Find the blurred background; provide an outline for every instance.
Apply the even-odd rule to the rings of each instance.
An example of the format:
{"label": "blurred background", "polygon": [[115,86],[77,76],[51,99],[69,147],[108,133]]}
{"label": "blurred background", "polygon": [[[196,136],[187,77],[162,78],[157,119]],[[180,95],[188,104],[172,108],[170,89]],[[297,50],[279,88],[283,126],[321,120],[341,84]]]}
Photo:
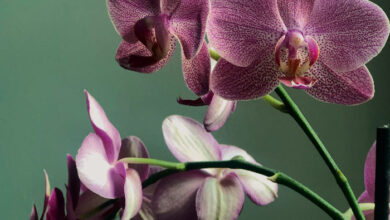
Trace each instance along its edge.
{"label": "blurred background", "polygon": [[[66,164],[66,154],[76,155],[78,148],[88,133],[93,131],[87,113],[83,89],[87,89],[102,105],[111,121],[124,137],[135,134],[144,141],[152,157],[167,160],[175,160],[168,150],[163,140],[161,125],[164,118],[172,114],[181,114],[202,121],[206,107],[190,107],[177,105],[176,97],[196,98],[185,86],[182,75],[179,49],[167,65],[161,71],[148,75],[128,71],[119,67],[114,59],[116,50],[121,39],[116,33],[109,19],[104,1],[84,0],[38,0],[30,1],[0,0],[0,203],[2,219],[28,219],[33,203],[41,210],[43,201],[44,187],[43,169],[47,170],[52,185],[63,189],[67,179]],[[235,145],[245,149],[261,163],[269,167],[281,170],[305,184],[343,211],[347,210],[347,202],[317,152],[292,118],[273,109],[261,100],[239,102],[235,112],[222,129],[214,134],[220,143]],[[388,43],[382,53],[368,64],[375,81],[376,93],[374,99],[363,105],[349,107],[322,103],[306,95],[303,91],[288,89],[293,98],[310,121],[349,180],[357,197],[364,190],[363,171],[365,156],[376,137],[376,127],[390,121],[390,82],[389,65],[390,49]],[[239,219],[330,219],[321,210],[290,189],[280,186],[278,199],[266,207],[257,207],[247,199]],[[386,13],[390,14],[390,2],[386,0],[376,0]]]}

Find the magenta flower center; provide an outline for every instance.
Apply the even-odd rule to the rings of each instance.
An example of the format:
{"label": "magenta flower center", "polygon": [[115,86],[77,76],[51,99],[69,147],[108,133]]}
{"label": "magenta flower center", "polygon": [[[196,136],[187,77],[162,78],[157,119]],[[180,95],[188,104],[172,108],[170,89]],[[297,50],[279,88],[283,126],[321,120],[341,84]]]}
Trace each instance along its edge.
{"label": "magenta flower center", "polygon": [[308,36],[304,36],[301,31],[295,30],[289,30],[286,34],[281,37],[278,41],[275,48],[275,60],[279,68],[284,75],[285,76],[279,77],[279,80],[286,85],[291,87],[304,89],[309,88],[315,83],[315,79],[309,77],[307,73],[311,66],[317,61],[319,54],[319,50],[318,46],[316,42],[312,37]]}

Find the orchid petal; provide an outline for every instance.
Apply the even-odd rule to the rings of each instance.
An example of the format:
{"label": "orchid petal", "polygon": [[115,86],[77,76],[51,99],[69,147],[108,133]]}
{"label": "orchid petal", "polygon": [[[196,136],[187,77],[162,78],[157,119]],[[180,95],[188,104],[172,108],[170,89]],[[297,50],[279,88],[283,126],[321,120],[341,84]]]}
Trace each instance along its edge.
{"label": "orchid petal", "polygon": [[80,148],[76,157],[76,163],[79,177],[83,184],[90,190],[103,197],[108,198],[117,198],[123,196],[124,178],[125,175],[121,169],[125,170],[123,163],[119,163],[115,166],[109,162],[104,148],[102,140],[96,134],[90,133],[84,140]]}
{"label": "orchid petal", "polygon": [[209,90],[209,81],[211,69],[210,64],[210,57],[206,42],[203,40],[203,45],[200,51],[196,56],[191,59],[187,59],[184,57],[182,57],[182,66],[184,79],[189,89],[199,96],[206,94]]}
{"label": "orchid petal", "polygon": [[319,100],[326,102],[341,104],[346,105],[353,105],[363,103],[369,100],[373,97],[374,93],[374,86],[372,78],[367,68],[363,66],[353,71],[342,73],[334,72],[323,63],[321,61],[317,61],[315,65],[310,70],[316,80],[316,82],[311,88],[306,90],[308,94]]}
{"label": "orchid petal", "polygon": [[[273,201],[277,196],[278,189],[278,185],[272,181],[268,180],[268,177],[260,174],[245,170],[236,169],[232,172],[236,173],[245,191],[249,197],[255,204],[260,205],[266,205]],[[252,156],[251,156],[244,150],[234,146],[220,145],[222,156],[222,160],[230,160],[235,157],[240,156],[245,160],[252,163],[259,165]]]}
{"label": "orchid petal", "polygon": [[170,16],[169,22],[170,26],[170,32],[177,36],[179,40],[182,47],[185,59],[190,59],[194,57],[198,52],[202,46],[202,43],[205,36],[206,23],[209,11],[209,0],[199,0],[195,1],[191,0],[162,0],[162,11]]}
{"label": "orchid petal", "polygon": [[252,156],[250,155],[244,150],[235,146],[220,144],[219,147],[221,151],[222,159],[223,160],[230,160],[238,156],[242,157],[245,160],[252,163],[258,164]]}
{"label": "orchid petal", "polygon": [[[77,206],[78,205],[74,205],[74,202],[71,200],[75,197],[72,197],[70,190],[68,186],[66,186],[66,202],[65,206],[67,215],[67,219],[74,220],[72,219],[77,219],[76,215],[75,210]],[[78,194],[77,197],[77,201],[78,203],[79,196]]]}
{"label": "orchid petal", "polygon": [[203,185],[199,190],[197,194],[196,201],[197,212],[199,220],[217,219],[232,220],[237,218],[242,208],[245,196],[244,192],[239,181],[235,175],[231,173],[222,179],[218,179],[213,177],[207,178]]}
{"label": "orchid petal", "polygon": [[46,170],[42,170],[44,171],[45,183],[45,190],[44,201],[42,213],[40,219],[43,220],[44,217],[46,212],[49,200],[50,194],[51,189],[50,184],[49,178],[47,173]]}
{"label": "orchid petal", "polygon": [[117,50],[116,59],[120,66],[126,69],[144,73],[151,73],[156,71],[162,68],[169,60],[172,57],[176,44],[174,36],[170,36],[169,49],[163,59],[154,57],[152,53],[140,42],[133,43],[129,43],[123,40]]}
{"label": "orchid petal", "polygon": [[32,208],[32,210],[30,216],[30,220],[38,220],[38,215],[35,203]]}
{"label": "orchid petal", "polygon": [[[68,175],[68,186],[67,186],[69,193],[70,198],[72,201],[73,208],[76,208],[77,206],[79,196],[80,192],[80,180],[78,176],[77,168],[76,167],[76,163],[73,158],[70,154],[67,155]],[[68,197],[68,192],[67,195]]]}
{"label": "orchid petal", "polygon": [[365,188],[370,197],[375,198],[375,183],[376,163],[376,142],[375,142],[370,149],[366,157],[364,169],[364,178]]}
{"label": "orchid petal", "polygon": [[240,0],[213,0],[211,3],[211,11],[207,29],[207,35],[211,44],[220,55],[229,62],[235,65],[242,66],[248,66],[265,53],[273,49],[281,35],[286,29],[280,17],[277,6],[277,0],[264,0],[260,2],[253,0],[242,1]]}
{"label": "orchid petal", "polygon": [[330,68],[339,72],[345,72],[354,70],[368,62],[382,50],[387,40],[389,33],[389,20],[383,10],[372,2],[365,0],[317,0],[307,23],[307,25],[303,31],[314,38],[318,44],[320,49],[320,55],[319,59]]}
{"label": "orchid petal", "polygon": [[136,170],[132,169],[128,169],[126,172],[126,177],[124,193],[125,195],[125,206],[122,217],[121,218],[122,220],[126,220],[130,219],[136,215],[140,209],[142,204],[143,199],[142,192],[142,183],[140,178]]}
{"label": "orchid petal", "polygon": [[157,186],[152,202],[152,206],[156,216],[160,220],[183,219],[190,220],[194,220],[198,219],[197,217],[195,205],[195,200],[198,189],[203,183],[208,176],[208,175],[198,170],[183,172],[171,175],[165,178],[160,180],[160,182]]}
{"label": "orchid petal", "polygon": [[207,131],[215,131],[219,129],[223,126],[230,115],[233,112],[236,102],[234,101],[225,100],[217,95],[214,95],[210,104],[207,111],[206,115],[204,119],[204,126]]}
{"label": "orchid petal", "polygon": [[268,177],[260,174],[249,171],[243,170],[233,170],[238,176],[241,183],[246,192],[249,197],[255,204],[263,206],[268,204],[272,202],[277,198],[278,186],[277,184],[269,180]]}
{"label": "orchid petal", "polygon": [[[142,140],[135,136],[130,136],[122,140],[122,144],[119,156],[119,159],[127,157],[148,158],[149,154]],[[145,164],[128,164],[128,167],[136,170],[138,173],[142,181],[144,181],[149,175],[149,165]]]}
{"label": "orchid petal", "polygon": [[169,149],[174,156],[181,162],[194,161],[216,160],[220,160],[220,153],[218,147],[218,143],[211,134],[206,131],[200,123],[190,118],[185,117],[177,115],[173,115],[166,118],[163,123],[163,133],[165,141]]}
{"label": "orchid petal", "polygon": [[117,130],[111,123],[108,119],[103,109],[93,96],[91,95],[85,90],[86,100],[87,104],[87,108],[90,119],[91,122],[96,134],[100,137],[103,142],[104,146],[109,162],[113,162],[118,158],[121,142],[120,134]]}
{"label": "orchid petal", "polygon": [[277,0],[278,7],[280,15],[283,21],[287,28],[291,30],[292,29],[302,30],[306,23],[314,6],[315,0]]}
{"label": "orchid petal", "polygon": [[47,212],[46,217],[47,220],[65,220],[65,212],[64,207],[65,203],[63,195],[60,189],[56,188],[54,188],[50,196],[48,208]]}
{"label": "orchid petal", "polygon": [[145,198],[144,196],[143,201],[141,208],[138,213],[133,219],[136,220],[155,220],[156,218],[153,211],[151,204],[151,200],[147,198]]}
{"label": "orchid petal", "polygon": [[[81,194],[79,199],[79,203],[75,211],[77,217],[81,218],[83,216],[88,216],[89,212],[97,207],[101,207],[104,204],[110,200],[105,198],[104,198],[96,194],[89,190],[88,190]],[[103,208],[93,215],[91,218],[86,218],[89,220],[93,220],[104,219],[103,214],[107,211],[112,208],[112,205],[108,205]]]}
{"label": "orchid petal", "polygon": [[[211,90],[216,94],[228,100],[246,100],[258,98],[267,94],[277,87],[279,83],[278,78],[278,68],[275,61],[268,56],[262,53],[262,59],[247,67],[239,67],[232,64],[223,59],[218,62],[211,76]],[[273,54],[269,50],[269,55]]]}
{"label": "orchid petal", "polygon": [[148,16],[157,16],[160,12],[160,0],[107,0],[107,6],[109,14],[114,25],[117,31],[124,39],[130,43],[133,43],[137,41],[136,37],[133,30],[136,22],[141,19]]}

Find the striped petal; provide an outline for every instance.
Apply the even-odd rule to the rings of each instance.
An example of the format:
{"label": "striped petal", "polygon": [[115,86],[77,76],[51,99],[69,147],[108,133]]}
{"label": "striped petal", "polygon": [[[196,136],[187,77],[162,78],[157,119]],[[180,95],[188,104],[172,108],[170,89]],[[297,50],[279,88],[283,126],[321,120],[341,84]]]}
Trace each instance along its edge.
{"label": "striped petal", "polygon": [[[127,157],[148,158],[149,154],[142,140],[135,136],[130,136],[122,140],[122,144],[119,156],[119,159]],[[145,164],[128,164],[128,167],[133,169],[137,171],[142,181],[146,179],[149,175],[149,165]]]}
{"label": "striped petal", "polygon": [[185,117],[177,115],[173,115],[166,118],[163,123],[163,133],[165,141],[169,149],[174,156],[181,162],[192,161],[219,160],[220,158],[220,153],[218,147],[218,143],[210,133],[208,133],[200,123],[192,119]]}
{"label": "striped petal", "polygon": [[198,190],[202,185],[205,180],[209,175],[206,174],[198,170],[193,170],[195,171],[190,171],[174,174],[165,178],[163,178],[157,186],[152,201],[152,207],[156,215],[157,219],[162,220],[183,219],[190,220],[194,220],[198,219],[197,217],[195,205],[196,194]]}
{"label": "striped petal", "polygon": [[142,192],[142,183],[140,178],[136,170],[132,169],[128,169],[126,172],[126,177],[124,193],[125,195],[125,206],[122,217],[121,218],[122,220],[126,220],[130,219],[136,215],[140,209],[142,204],[143,199]]}
{"label": "striped petal", "polygon": [[225,177],[221,179],[219,179],[212,177],[207,178],[203,185],[199,190],[196,197],[196,204],[198,219],[203,220],[217,219],[230,220],[237,219],[242,208],[245,196],[244,192],[238,179],[234,174],[230,174]]}

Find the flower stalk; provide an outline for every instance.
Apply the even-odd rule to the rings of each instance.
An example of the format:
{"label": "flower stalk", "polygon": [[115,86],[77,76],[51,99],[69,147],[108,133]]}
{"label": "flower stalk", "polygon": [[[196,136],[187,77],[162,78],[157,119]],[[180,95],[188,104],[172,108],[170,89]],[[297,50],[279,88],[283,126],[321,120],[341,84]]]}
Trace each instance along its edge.
{"label": "flower stalk", "polygon": [[202,169],[211,168],[219,168],[242,169],[258,173],[269,177],[269,180],[282,185],[286,186],[300,194],[312,202],[334,219],[343,220],[345,215],[317,194],[304,185],[285,174],[266,167],[254,164],[241,159],[236,159],[220,161],[202,161],[179,163],[170,162],[148,158],[124,158],[120,161],[132,163],[155,165],[168,168],[168,169],[161,171],[152,175],[142,183],[144,188],[154,183],[163,178],[178,172]]}
{"label": "flower stalk", "polygon": [[347,200],[354,214],[358,220],[364,220],[365,218],[362,211],[359,207],[357,200],[349,183],[347,179],[341,171],[336,163],[333,159],[323,143],[317,134],[311,126],[303,114],[298,107],[285,90],[280,84],[275,90],[278,95],[281,99],[285,105],[289,113],[294,119],[302,129],[307,136],[314,145],[317,151],[318,151],[333,175]]}

